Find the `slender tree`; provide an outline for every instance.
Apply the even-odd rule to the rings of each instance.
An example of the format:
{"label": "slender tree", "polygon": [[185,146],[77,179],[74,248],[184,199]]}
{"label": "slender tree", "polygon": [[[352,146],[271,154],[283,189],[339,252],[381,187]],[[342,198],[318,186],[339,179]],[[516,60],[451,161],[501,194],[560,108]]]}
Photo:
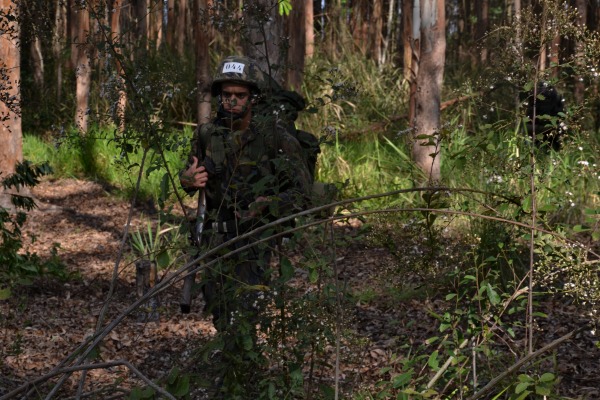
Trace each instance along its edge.
{"label": "slender tree", "polygon": [[304,1],[305,15],[305,35],[306,50],[305,52],[307,60],[313,57],[314,51],[315,34],[314,29],[314,5],[312,1]]}
{"label": "slender tree", "polygon": [[61,55],[63,51],[67,36],[67,25],[68,17],[66,5],[62,0],[55,0],[55,11],[54,24],[52,32],[52,56],[55,61],[55,72],[56,94],[56,100],[59,104],[62,100],[62,85],[64,61]]}
{"label": "slender tree", "polygon": [[561,38],[558,34],[554,36],[551,42],[548,57],[549,61],[551,70],[551,76],[554,78],[558,78],[559,74],[559,70],[558,66],[560,61],[560,48]]}
{"label": "slender tree", "polygon": [[351,21],[351,31],[355,47],[360,50],[362,54],[366,54],[368,46],[369,23],[368,18],[370,1],[364,0],[358,0],[353,3],[351,14],[352,16]]}
{"label": "slender tree", "polygon": [[[586,27],[587,19],[587,0],[576,0],[576,7],[578,15],[577,23],[582,30]],[[574,98],[577,104],[582,104],[584,100],[585,86],[584,79],[579,75],[575,77],[574,94]],[[582,64],[584,48],[583,50],[583,43],[582,42],[575,43],[576,50],[576,58],[575,60],[580,70],[586,67]]]}
{"label": "slender tree", "polygon": [[43,27],[46,23],[48,5],[34,0],[22,0],[18,3],[20,6],[21,31],[22,49],[28,48],[29,56],[28,64],[31,68],[31,72],[36,91],[38,93],[42,93],[44,85],[44,56],[42,50],[42,43]]}
{"label": "slender tree", "polygon": [[144,12],[147,14],[148,22],[148,33],[149,43],[155,43],[155,47],[156,49],[160,48],[163,44],[166,36],[163,22],[164,8],[163,0],[146,0],[149,2],[147,10]]}
{"label": "slender tree", "polygon": [[[402,2],[402,23],[403,29],[402,40],[403,44],[402,48],[403,52],[402,56],[403,64],[403,70],[404,80],[408,82],[413,82],[415,71],[413,71],[413,49],[412,45],[414,36],[413,29],[413,0],[406,0]],[[414,111],[409,111],[409,115],[414,115]],[[411,100],[410,105],[414,104]]]}
{"label": "slender tree", "polygon": [[0,179],[15,172],[15,166],[17,162],[22,161],[22,145],[20,81],[20,53],[19,38],[18,7],[15,1],[9,0],[0,0],[0,24],[3,28],[0,32],[0,150]]}
{"label": "slender tree", "polygon": [[134,13],[133,18],[136,22],[136,26],[135,30],[136,36],[138,40],[138,44],[142,48],[137,50],[139,51],[145,52],[148,48],[148,44],[149,22],[148,13],[149,7],[148,0],[137,0],[135,3],[133,13]]}
{"label": "slender tree", "polygon": [[189,25],[185,22],[187,21],[188,7],[188,0],[178,0],[177,2],[176,15],[176,19],[172,22],[176,25],[175,28],[175,47],[177,54],[181,56],[184,54],[186,39],[186,27]]}
{"label": "slender tree", "polygon": [[372,12],[370,17],[369,32],[369,56],[379,64],[382,62],[382,41],[383,19],[383,0],[374,0],[372,3]]}
{"label": "slender tree", "polygon": [[110,23],[111,29],[111,38],[112,44],[118,56],[114,58],[117,77],[119,82],[118,103],[116,109],[116,123],[122,133],[125,129],[125,114],[127,99],[127,93],[125,89],[124,72],[122,61],[120,57],[122,53],[121,46],[121,26],[120,22],[123,0],[113,0],[113,3],[109,13],[111,13]]}
{"label": "slender tree", "polygon": [[395,23],[396,19],[394,13],[395,15],[395,4],[394,0],[389,0],[388,7],[388,11],[386,27],[386,34],[383,40],[383,44],[381,62],[385,64],[388,59],[389,54],[388,53],[390,48],[392,47],[395,40]]}
{"label": "slender tree", "polygon": [[286,27],[288,32],[289,41],[288,62],[286,85],[287,86],[299,92],[301,88],[306,55],[306,36],[305,32],[306,26],[306,7],[297,6],[292,8],[288,17],[288,23]]}
{"label": "slender tree", "polygon": [[87,132],[89,119],[89,111],[88,113],[91,82],[92,67],[90,57],[90,48],[88,39],[90,34],[90,15],[88,7],[93,5],[84,3],[82,6],[73,6],[72,35],[73,58],[76,82],[76,110],[74,119],[77,127],[82,132]]}
{"label": "slender tree", "polygon": [[486,46],[482,45],[482,41],[488,30],[489,26],[489,0],[480,0],[475,3],[477,19],[476,30],[475,29],[476,37],[475,45],[481,48],[479,55],[479,62],[483,65],[487,64],[488,54],[488,50]]}
{"label": "slender tree", "polygon": [[166,19],[163,19],[163,28],[165,32],[166,36],[166,43],[170,49],[175,49],[175,38],[177,26],[176,17],[175,0],[166,0]]}
{"label": "slender tree", "polygon": [[411,90],[411,103],[414,103],[414,115],[411,115],[411,123],[413,127],[413,143],[412,154],[414,162],[427,176],[429,183],[437,183],[440,179],[440,139],[439,135],[441,94],[445,61],[445,50],[446,46],[445,31],[445,0],[424,0],[420,2],[419,12],[414,12],[414,24],[420,27],[419,36],[413,38],[412,48],[418,49],[418,56],[415,60],[418,64],[416,75],[415,90]]}
{"label": "slender tree", "polygon": [[195,0],[195,6],[194,15],[195,37],[196,73],[196,81],[198,93],[197,110],[197,120],[199,125],[209,122],[211,115],[211,98],[210,85],[211,81],[210,74],[209,44],[211,39],[210,18],[210,11],[212,8],[212,1],[204,0]]}

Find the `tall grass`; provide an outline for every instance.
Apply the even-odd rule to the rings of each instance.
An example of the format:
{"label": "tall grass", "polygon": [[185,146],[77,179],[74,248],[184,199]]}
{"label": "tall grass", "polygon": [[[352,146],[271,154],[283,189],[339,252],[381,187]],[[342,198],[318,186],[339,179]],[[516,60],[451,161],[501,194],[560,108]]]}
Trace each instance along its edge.
{"label": "tall grass", "polygon": [[[121,151],[115,140],[114,130],[110,128],[93,129],[85,138],[76,136],[60,144],[52,143],[43,140],[37,136],[24,134],[23,149],[24,158],[34,162],[48,161],[54,172],[53,177],[58,178],[74,178],[95,180],[114,187],[125,196],[129,196],[134,192],[142,156],[142,150],[138,149],[126,154]],[[155,150],[149,150],[145,169],[140,186],[140,198],[155,199],[159,195],[161,182],[165,171],[160,155]],[[187,155],[187,149],[183,146],[174,150],[164,150],[165,159],[171,173],[176,174],[184,165]],[[184,143],[191,138],[191,130],[187,128],[182,131],[174,131],[173,135],[179,135]],[[148,167],[154,166],[152,171],[148,173]]]}
{"label": "tall grass", "polygon": [[[303,113],[297,122],[300,128],[314,132],[328,139],[319,160],[317,175],[319,179],[345,185],[342,194],[348,197],[363,196],[401,188],[410,188],[419,172],[411,162],[409,137],[406,120],[408,93],[400,71],[389,67],[378,68],[373,62],[366,61],[359,55],[347,50],[340,59],[334,62],[317,57],[307,68],[304,91],[309,103],[316,108],[316,113]],[[529,144],[520,127],[523,118],[516,109],[507,88],[501,87],[490,95],[473,97],[441,112],[441,150],[442,182],[444,186],[468,188],[514,196],[526,202],[530,187]],[[593,132],[573,130],[560,152],[537,151],[535,168],[537,199],[543,212],[554,221],[577,222],[585,209],[598,206],[597,139]],[[363,205],[370,208],[385,207],[401,204],[407,206],[414,205],[418,198],[410,195],[398,198],[374,200]],[[457,88],[444,87],[446,99],[477,93],[477,89],[464,82]]]}

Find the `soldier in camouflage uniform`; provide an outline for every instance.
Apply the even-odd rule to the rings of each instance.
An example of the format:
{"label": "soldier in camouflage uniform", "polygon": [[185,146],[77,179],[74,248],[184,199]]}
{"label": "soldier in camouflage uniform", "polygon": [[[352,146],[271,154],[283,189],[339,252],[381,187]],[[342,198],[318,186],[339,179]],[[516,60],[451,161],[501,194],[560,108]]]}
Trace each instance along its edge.
{"label": "soldier in camouflage uniform", "polygon": [[[265,81],[265,76],[254,60],[245,57],[233,56],[224,59],[219,66],[211,87],[212,95],[218,99],[217,117],[212,123],[204,124],[196,131],[188,164],[185,170],[180,173],[181,184],[190,194],[201,188],[205,188],[208,217],[204,225],[203,242],[212,248],[274,220],[301,210],[310,195],[311,176],[307,165],[301,155],[302,149],[299,143],[284,127],[276,112],[269,114],[253,115],[253,109],[261,98],[261,86]],[[203,272],[203,292],[208,310],[212,312],[215,327],[221,331],[231,330],[231,326],[241,319],[240,313],[247,315],[258,312],[252,306],[256,301],[258,290],[268,283],[268,267],[273,243],[267,242],[221,261],[214,267]],[[229,247],[236,249],[251,243],[258,238],[235,242]]]}

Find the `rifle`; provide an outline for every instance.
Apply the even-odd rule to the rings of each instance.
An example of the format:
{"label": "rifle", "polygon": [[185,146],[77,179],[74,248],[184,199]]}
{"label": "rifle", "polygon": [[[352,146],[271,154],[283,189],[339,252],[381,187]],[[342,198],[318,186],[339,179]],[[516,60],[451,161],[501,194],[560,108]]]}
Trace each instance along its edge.
{"label": "rifle", "polygon": [[[204,226],[204,221],[206,213],[206,192],[205,188],[202,188],[199,193],[195,227],[192,233],[192,242],[197,249],[200,249],[202,233]],[[196,272],[187,274],[184,280],[182,292],[182,298],[180,302],[180,309],[183,314],[187,314],[190,313],[192,300],[192,291],[195,281]],[[188,268],[191,269],[195,269],[194,264]]]}

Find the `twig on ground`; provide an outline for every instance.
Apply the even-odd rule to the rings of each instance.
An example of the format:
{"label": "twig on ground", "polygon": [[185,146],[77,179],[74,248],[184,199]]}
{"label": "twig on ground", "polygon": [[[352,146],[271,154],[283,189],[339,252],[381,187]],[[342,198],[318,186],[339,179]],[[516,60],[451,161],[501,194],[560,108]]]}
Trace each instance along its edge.
{"label": "twig on ground", "polygon": [[52,371],[47,374],[37,378],[24,384],[5,395],[0,398],[0,400],[8,400],[26,390],[30,387],[46,381],[57,375],[68,374],[79,371],[85,371],[95,369],[103,369],[123,365],[130,369],[137,376],[158,393],[167,398],[173,400],[177,399],[172,395],[153,382],[143,374],[134,366],[126,360],[116,360],[116,361],[67,367]]}

